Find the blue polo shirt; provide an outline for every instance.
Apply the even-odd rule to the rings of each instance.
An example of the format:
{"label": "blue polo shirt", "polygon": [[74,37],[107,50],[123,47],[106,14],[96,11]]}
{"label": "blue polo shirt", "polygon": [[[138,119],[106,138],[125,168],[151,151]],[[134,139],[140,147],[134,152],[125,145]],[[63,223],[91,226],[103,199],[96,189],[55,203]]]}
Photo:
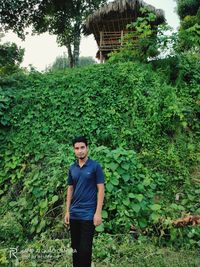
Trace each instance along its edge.
{"label": "blue polo shirt", "polygon": [[73,185],[73,192],[71,204],[70,209],[70,218],[80,220],[93,220],[93,217],[96,210],[97,200],[97,184],[104,183],[104,175],[101,167],[98,162],[91,159],[88,159],[82,167],[79,166],[78,162],[76,162],[70,166],[68,178],[68,185]]}

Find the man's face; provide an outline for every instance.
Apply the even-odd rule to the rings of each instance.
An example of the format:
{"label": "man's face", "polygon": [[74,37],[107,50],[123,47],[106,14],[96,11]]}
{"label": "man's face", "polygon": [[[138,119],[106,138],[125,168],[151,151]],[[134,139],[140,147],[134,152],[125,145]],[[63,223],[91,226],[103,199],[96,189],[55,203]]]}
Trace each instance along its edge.
{"label": "man's face", "polygon": [[75,155],[78,159],[82,159],[82,160],[86,158],[88,154],[88,147],[84,144],[86,143],[80,142],[78,142],[74,144],[74,151]]}

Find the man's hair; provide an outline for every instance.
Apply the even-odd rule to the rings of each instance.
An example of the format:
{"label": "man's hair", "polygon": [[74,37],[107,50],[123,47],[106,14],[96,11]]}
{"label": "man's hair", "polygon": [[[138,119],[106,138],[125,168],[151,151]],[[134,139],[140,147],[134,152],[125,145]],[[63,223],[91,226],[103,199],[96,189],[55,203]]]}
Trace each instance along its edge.
{"label": "man's hair", "polygon": [[88,146],[88,142],[85,136],[77,136],[79,137],[75,137],[72,142],[73,147],[75,144],[76,143],[81,142],[85,143],[86,146]]}

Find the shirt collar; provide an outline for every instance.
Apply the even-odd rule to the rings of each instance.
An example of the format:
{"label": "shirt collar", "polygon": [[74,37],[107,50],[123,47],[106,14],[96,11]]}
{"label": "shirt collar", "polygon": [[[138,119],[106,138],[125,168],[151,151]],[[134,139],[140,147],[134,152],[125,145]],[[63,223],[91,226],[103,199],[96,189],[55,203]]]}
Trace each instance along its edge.
{"label": "shirt collar", "polygon": [[[88,156],[88,159],[87,160],[82,167],[84,166],[88,166],[90,160]],[[75,162],[76,166],[80,167],[77,159]]]}

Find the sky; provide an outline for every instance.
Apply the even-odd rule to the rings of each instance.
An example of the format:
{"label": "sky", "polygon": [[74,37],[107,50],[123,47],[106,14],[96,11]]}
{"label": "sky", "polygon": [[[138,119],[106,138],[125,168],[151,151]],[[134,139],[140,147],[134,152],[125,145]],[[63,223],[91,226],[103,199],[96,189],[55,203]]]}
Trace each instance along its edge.
{"label": "sky", "polygon": [[[23,67],[27,67],[30,65],[34,66],[37,70],[42,71],[47,67],[52,64],[57,57],[62,55],[67,52],[66,47],[59,47],[56,41],[56,36],[46,33],[38,35],[28,35],[24,41],[20,40],[13,32],[9,31],[2,39],[2,43],[9,42],[13,42],[22,48],[25,48],[25,53],[23,63],[20,65]],[[143,0],[148,4],[153,5],[155,8],[164,10],[166,19],[168,24],[176,31],[179,25],[179,20],[178,16],[175,11],[176,7],[176,3],[175,0]],[[95,58],[97,50],[98,50],[96,42],[93,36],[92,35],[82,38],[80,48],[80,56],[90,56]]]}

